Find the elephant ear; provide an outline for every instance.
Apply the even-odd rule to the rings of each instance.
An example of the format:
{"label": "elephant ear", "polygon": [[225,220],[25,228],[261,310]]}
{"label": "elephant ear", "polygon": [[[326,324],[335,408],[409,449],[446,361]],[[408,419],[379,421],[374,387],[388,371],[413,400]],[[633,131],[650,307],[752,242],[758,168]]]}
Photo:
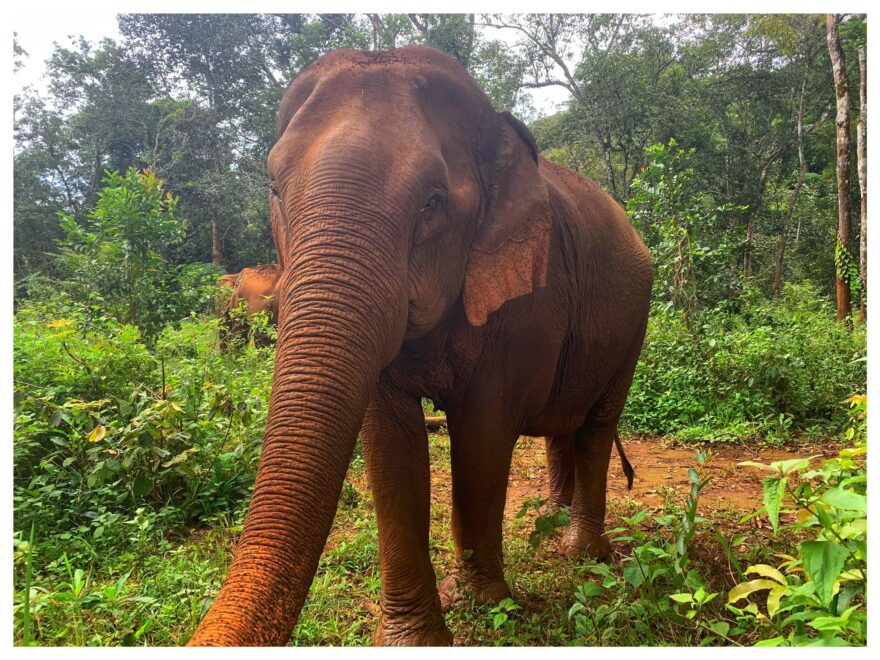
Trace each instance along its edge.
{"label": "elephant ear", "polygon": [[510,300],[527,294],[546,285],[550,230],[550,212],[547,190],[538,169],[538,149],[532,136],[525,125],[507,112],[499,113],[500,134],[495,169],[488,209],[470,252],[463,291],[463,303],[469,323],[474,326],[484,326],[489,315]]}
{"label": "elephant ear", "polygon": [[277,258],[278,263],[282,272],[284,271],[286,252],[286,225],[285,220],[278,195],[271,191],[269,198],[269,205],[273,240],[275,245]]}

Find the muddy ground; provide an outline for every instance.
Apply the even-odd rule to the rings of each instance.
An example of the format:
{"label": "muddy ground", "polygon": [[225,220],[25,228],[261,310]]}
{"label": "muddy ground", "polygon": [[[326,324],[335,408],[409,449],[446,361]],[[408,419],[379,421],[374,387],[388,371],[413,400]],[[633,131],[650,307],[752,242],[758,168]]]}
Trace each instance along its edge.
{"label": "muddy ground", "polygon": [[[762,505],[762,479],[768,474],[754,468],[737,466],[744,461],[770,462],[809,456],[832,457],[839,450],[835,444],[777,447],[755,444],[718,444],[701,448],[709,457],[699,471],[702,476],[712,477],[700,497],[700,510],[704,515],[708,510],[750,513]],[[698,465],[695,455],[698,448],[656,438],[623,437],[624,451],[636,471],[632,490],[627,490],[626,480],[615,448],[612,454],[608,480],[609,506],[615,498],[630,498],[654,510],[663,509],[666,502],[684,500],[689,492],[688,469]],[[550,494],[543,438],[521,437],[514,452],[508,487],[505,519],[512,519],[527,499]],[[432,470],[431,497],[433,507],[451,507],[451,477],[448,459],[448,438],[440,434],[431,436]],[[358,488],[367,488],[366,475],[352,480]]]}

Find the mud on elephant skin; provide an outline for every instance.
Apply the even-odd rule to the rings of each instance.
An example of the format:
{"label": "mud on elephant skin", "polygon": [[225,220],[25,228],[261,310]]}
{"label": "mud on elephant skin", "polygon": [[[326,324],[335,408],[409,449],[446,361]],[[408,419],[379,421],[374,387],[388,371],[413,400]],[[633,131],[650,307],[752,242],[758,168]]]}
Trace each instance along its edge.
{"label": "mud on elephant skin", "polygon": [[[217,312],[220,317],[219,340],[221,350],[226,351],[233,342],[244,343],[252,329],[251,319],[260,312],[267,311],[269,324],[276,325],[278,308],[275,289],[281,274],[281,268],[277,263],[245,268],[237,274],[224,275],[218,278],[218,285],[225,294],[224,289],[231,289],[227,295],[225,302]],[[255,345],[262,346],[269,345],[271,341],[264,333],[254,331],[254,338]]]}
{"label": "mud on elephant skin", "polygon": [[402,645],[450,643],[429,551],[430,458],[420,398],[429,398],[447,412],[452,464],[452,524],[458,571],[444,586],[444,604],[454,603],[466,590],[492,599],[507,593],[502,556],[502,519],[512,450],[519,435],[546,436],[561,476],[557,489],[571,504],[568,552],[602,553],[608,461],[645,332],[652,278],[648,253],[621,208],[594,183],[541,157],[528,128],[508,113],[496,113],[485,95],[455,60],[431,48],[411,47],[386,52],[334,51],[313,63],[290,85],[279,107],[277,141],[269,155],[273,233],[283,272],[276,290],[279,318],[275,373],[260,467],[241,539],[224,585],[190,643],[194,645],[287,644],[316,571],[359,430],[378,521],[382,585],[376,643]]}

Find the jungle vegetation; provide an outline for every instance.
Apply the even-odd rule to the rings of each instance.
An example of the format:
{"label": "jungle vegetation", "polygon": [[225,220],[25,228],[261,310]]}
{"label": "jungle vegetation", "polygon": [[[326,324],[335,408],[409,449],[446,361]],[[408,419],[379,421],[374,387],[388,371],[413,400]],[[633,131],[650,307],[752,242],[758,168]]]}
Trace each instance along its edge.
{"label": "jungle vegetation", "polygon": [[[275,350],[250,343],[224,355],[217,351],[216,276],[275,259],[267,205],[266,156],[274,141],[275,111],[287,83],[314,58],[335,48],[383,49],[416,42],[440,48],[460,60],[499,110],[509,110],[527,121],[544,156],[590,177],[622,204],[652,252],[656,280],[648,334],[622,423],[625,435],[696,445],[697,452],[684,495],[653,509],[630,497],[616,502],[609,513],[618,551],[610,564],[564,562],[552,553],[552,537],[568,518],[539,497],[528,499],[510,524],[507,556],[522,598],[450,614],[455,640],[468,644],[706,645],[857,645],[866,643],[866,196],[863,171],[866,17],[859,15],[487,15],[397,14],[185,15],[118,15],[120,41],[58,43],[45,65],[46,87],[28,87],[14,100],[14,416],[15,642],[27,645],[172,645],[186,642],[220,585],[248,504],[265,422]],[[379,587],[375,521],[360,454],[355,454],[331,538],[292,644],[368,644]],[[757,511],[705,517],[697,509],[713,447],[806,445],[803,458],[734,468],[761,472]],[[432,513],[435,564],[449,561],[449,512]],[[537,107],[529,91],[550,86],[566,89],[567,101],[554,112]],[[448,474],[448,441],[432,434],[432,461]],[[14,41],[16,69],[29,57]]]}

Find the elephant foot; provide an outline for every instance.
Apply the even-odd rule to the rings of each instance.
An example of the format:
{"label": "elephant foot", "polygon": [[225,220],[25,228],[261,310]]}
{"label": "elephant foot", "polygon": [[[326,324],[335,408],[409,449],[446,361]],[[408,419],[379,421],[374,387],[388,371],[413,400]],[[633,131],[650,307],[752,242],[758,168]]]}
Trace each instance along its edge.
{"label": "elephant foot", "polygon": [[452,646],[453,637],[442,618],[432,624],[427,625],[423,622],[412,619],[392,619],[383,615],[373,635],[372,642],[373,646]]}
{"label": "elephant foot", "polygon": [[475,605],[498,602],[512,595],[511,590],[503,578],[492,580],[477,577],[467,578],[460,573],[454,573],[445,577],[441,582],[438,588],[442,611],[446,612],[465,602],[471,602]]}
{"label": "elephant foot", "polygon": [[584,530],[569,528],[565,533],[559,544],[559,550],[564,556],[572,558],[588,557],[600,561],[606,559],[611,553],[612,547],[606,535]]}

